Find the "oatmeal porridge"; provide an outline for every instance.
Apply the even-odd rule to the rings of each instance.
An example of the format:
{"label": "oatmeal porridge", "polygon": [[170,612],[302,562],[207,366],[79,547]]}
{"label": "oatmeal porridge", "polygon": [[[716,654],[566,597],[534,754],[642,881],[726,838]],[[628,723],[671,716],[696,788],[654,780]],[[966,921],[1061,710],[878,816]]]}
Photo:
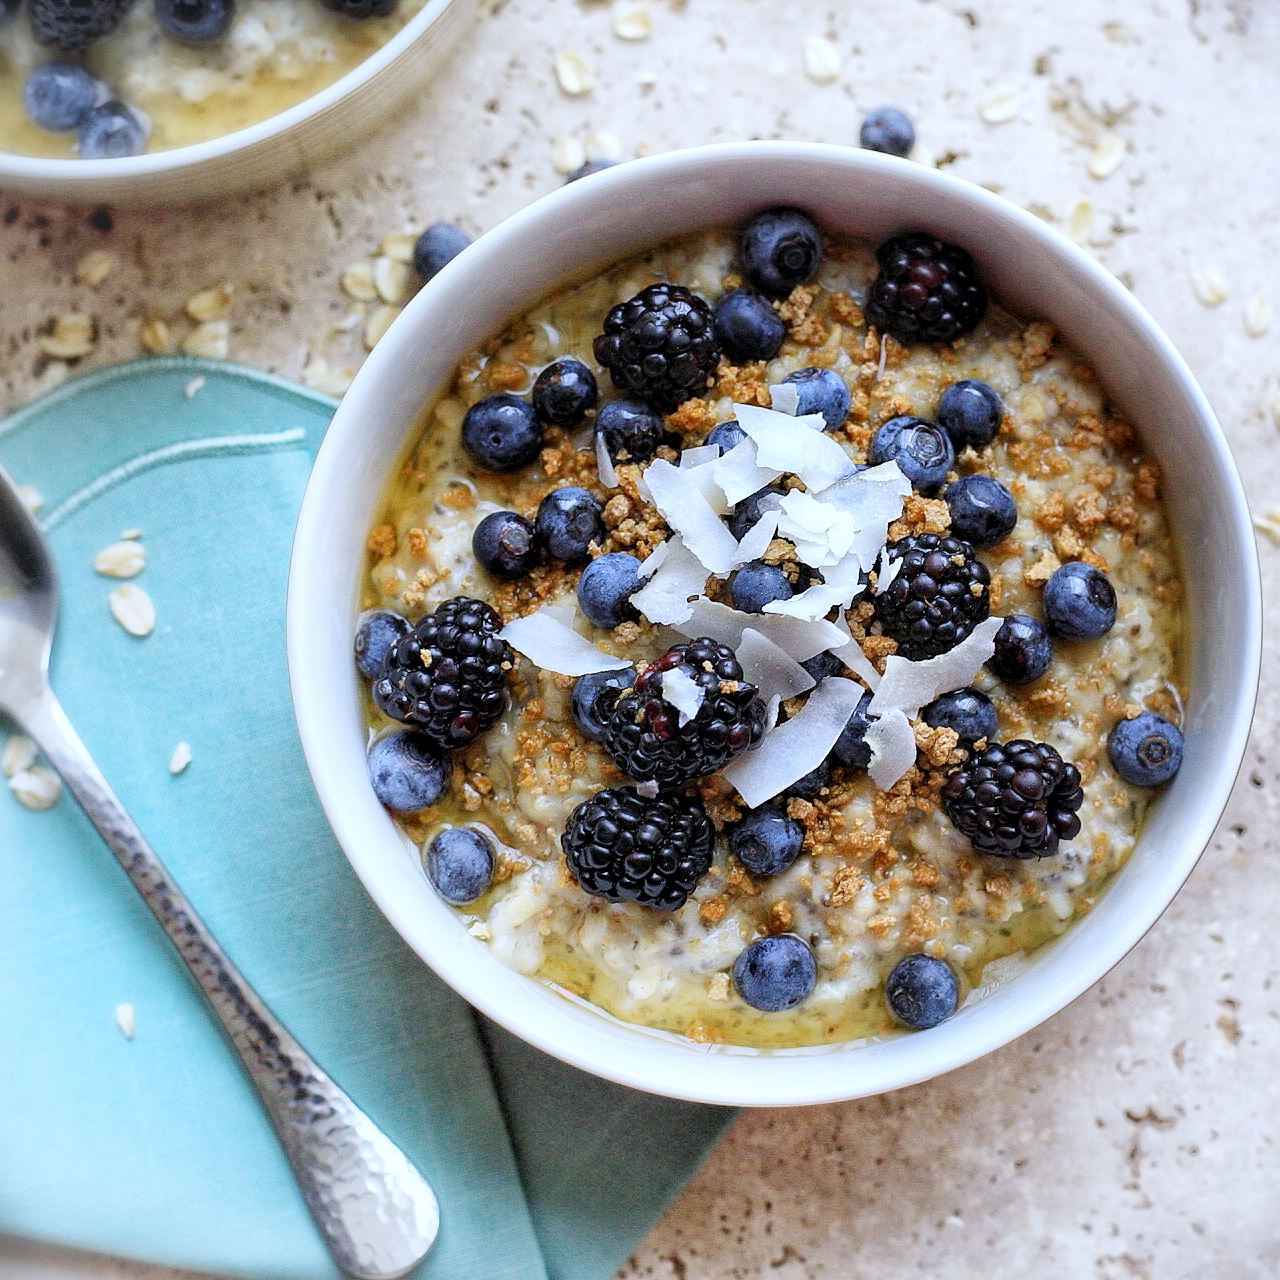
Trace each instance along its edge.
{"label": "oatmeal porridge", "polygon": [[940,1022],[1008,957],[1024,957],[1084,915],[1132,850],[1154,791],[1181,759],[1181,588],[1155,464],[1084,365],[1043,322],[1014,317],[987,296],[966,253],[918,232],[876,246],[823,239],[798,211],[768,210],[743,231],[700,234],[642,254],[540,303],[464,361],[393,477],[370,541],[356,659],[368,682],[373,788],[422,852],[426,874],[475,939],[512,967],[626,1020],[705,1042],[774,1048],[848,1041]]}

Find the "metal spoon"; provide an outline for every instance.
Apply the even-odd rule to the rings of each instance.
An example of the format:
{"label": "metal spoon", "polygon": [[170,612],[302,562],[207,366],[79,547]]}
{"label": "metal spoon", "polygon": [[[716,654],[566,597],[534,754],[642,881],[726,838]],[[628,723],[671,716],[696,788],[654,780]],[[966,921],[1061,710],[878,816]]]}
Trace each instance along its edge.
{"label": "metal spoon", "polygon": [[37,742],[108,845],[186,963],[243,1062],[283,1146],[309,1208],[339,1266],[361,1280],[392,1280],[413,1268],[427,1254],[440,1228],[438,1203],[430,1186],[408,1159],[308,1056],[240,975],[184,897],[104,779],[55,698],[48,681],[48,664],[58,608],[57,576],[48,544],[5,471],[0,467],[0,709],[9,711]]}

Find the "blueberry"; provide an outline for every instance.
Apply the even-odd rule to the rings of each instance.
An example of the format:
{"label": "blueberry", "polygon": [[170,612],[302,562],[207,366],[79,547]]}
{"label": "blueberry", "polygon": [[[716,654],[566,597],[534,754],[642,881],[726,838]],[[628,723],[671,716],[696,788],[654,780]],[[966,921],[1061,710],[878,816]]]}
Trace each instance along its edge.
{"label": "blueberry", "polygon": [[481,520],[473,532],[472,550],[479,564],[491,575],[502,580],[516,580],[528,574],[540,560],[541,552],[532,522],[515,512],[505,510],[492,513]]}
{"label": "blueberry", "polygon": [[413,252],[413,264],[420,277],[425,281],[430,279],[471,243],[470,238],[456,225],[444,221],[429,226],[417,237]]}
{"label": "blueberry", "polygon": [[832,369],[810,367],[788,374],[782,384],[796,386],[798,394],[797,416],[819,413],[823,415],[826,431],[839,431],[845,423],[851,409],[851,393],[844,379]]}
{"label": "blueberry", "polygon": [[730,588],[733,607],[743,612],[761,613],[767,603],[777,600],[785,600],[792,597],[793,589],[784,572],[779,566],[767,564],[760,559],[742,566],[734,576]]}
{"label": "blueberry", "polygon": [[1112,765],[1124,780],[1137,786],[1154,787],[1164,784],[1176,775],[1182,763],[1184,744],[1183,735],[1177,727],[1155,712],[1146,711],[1132,719],[1121,720],[1111,730],[1108,740],[1108,752]]}
{"label": "blueberry", "polygon": [[595,432],[603,438],[609,456],[615,463],[619,460],[641,462],[651,459],[666,438],[663,418],[659,411],[640,399],[619,399],[607,403],[598,411]]}
{"label": "blueberry", "polygon": [[538,540],[552,558],[570,563],[585,561],[590,553],[590,543],[602,540],[604,535],[603,510],[599,501],[586,490],[576,486],[565,486],[546,495],[540,504],[536,514],[534,524]]}
{"label": "blueberry", "polygon": [[729,525],[732,535],[739,540],[758,522],[764,513],[761,504],[768,497],[780,497],[786,492],[780,485],[771,484],[742,500],[736,504],[729,518]]}
{"label": "blueberry", "polygon": [[770,297],[785,298],[794,287],[813,278],[821,265],[823,253],[820,233],[810,217],[799,209],[780,207],[766,210],[755,216],[743,231],[739,251],[743,272],[755,287]]}
{"label": "blueberry", "polygon": [[535,413],[546,424],[569,428],[581,423],[589,410],[595,407],[598,399],[597,381],[588,367],[580,361],[572,358],[562,358],[545,367],[534,382],[531,397]]}
{"label": "blueberry", "polygon": [[614,166],[616,161],[603,158],[598,158],[585,162],[565,178],[565,184],[574,182]]}
{"label": "blueberry", "polygon": [[139,155],[145,148],[147,131],[139,117],[123,103],[113,99],[93,109],[80,127],[78,142],[80,155],[86,159],[113,159]]}
{"label": "blueberry", "polygon": [[798,821],[787,816],[781,803],[770,802],[748,812],[742,819],[727,828],[728,847],[749,873],[759,876],[774,876],[791,866],[801,851],[804,835],[803,827]]}
{"label": "blueberry", "polygon": [[817,967],[813,952],[807,943],[794,934],[778,934],[755,940],[740,953],[733,967],[733,982],[740,996],[748,1005],[765,1012],[781,1012],[795,1007],[810,995],[816,983]]}
{"label": "blueberry", "polygon": [[724,295],[714,307],[714,320],[717,339],[729,358],[738,362],[772,359],[780,350],[786,334],[786,325],[768,300],[759,293],[746,289],[735,289]]}
{"label": "blueberry", "polygon": [[476,462],[487,469],[498,472],[510,472],[522,468],[536,457],[543,445],[543,430],[531,405],[518,397],[507,393],[500,393],[481,400],[468,409],[462,423],[461,437],[464,448]]}
{"label": "blueberry", "polygon": [[1045,584],[1043,602],[1046,623],[1051,634],[1078,641],[1095,640],[1106,634],[1116,622],[1117,602],[1114,588],[1105,574],[1082,561],[1072,561],[1059,568]]}
{"label": "blueberry", "polygon": [[970,744],[982,738],[993,739],[998,727],[998,715],[994,704],[988,696],[973,687],[966,687],[943,694],[922,709],[921,715],[926,724],[935,728],[949,728],[957,733],[962,743]]}
{"label": "blueberry", "polygon": [[747,437],[745,432],[736,420],[732,420],[718,424],[706,437],[705,444],[718,446],[722,455],[728,453]]}
{"label": "blueberry", "polygon": [[932,496],[940,490],[956,461],[952,443],[946,432],[937,424],[909,415],[901,415],[890,419],[877,430],[872,440],[869,461],[873,466],[894,460],[916,490],[925,496]]}
{"label": "blueberry", "polygon": [[803,669],[818,682],[826,678],[843,674],[845,670],[845,664],[831,652],[824,651],[800,663]]}
{"label": "blueberry", "polygon": [[579,580],[577,591],[579,606],[583,614],[595,626],[607,629],[614,629],[623,622],[637,616],[629,604],[629,597],[641,586],[639,576],[640,562],[638,558],[626,552],[611,552],[592,560],[584,569]]}
{"label": "blueberry", "polygon": [[96,80],[83,68],[72,63],[52,62],[36,67],[27,79],[24,90],[24,100],[27,114],[36,125],[51,131],[71,131],[80,128],[93,109],[98,89]]}
{"label": "blueberry", "polygon": [[368,771],[374,793],[384,806],[396,813],[414,813],[428,808],[438,801],[448,785],[452,769],[451,759],[423,734],[416,731],[400,731],[378,739],[368,753]]}
{"label": "blueberry", "polygon": [[203,45],[220,39],[228,30],[234,16],[234,0],[155,0],[155,12],[160,25],[170,36],[182,43],[190,45]]}
{"label": "blueberry", "polygon": [[455,905],[464,905],[480,897],[492,883],[495,865],[495,852],[492,842],[478,831],[464,826],[443,829],[432,840],[427,850],[426,869],[429,880],[444,900]]}
{"label": "blueberry", "polygon": [[943,393],[938,404],[937,415],[938,421],[947,432],[957,453],[967,446],[977,449],[985,448],[998,432],[1004,413],[1004,405],[998,393],[986,383],[976,380],[961,380],[950,385]]}
{"label": "blueberry", "polygon": [[946,962],[919,952],[905,957],[894,966],[885,984],[886,999],[890,1012],[903,1024],[914,1029],[925,1029],[938,1025],[952,1016],[959,1004],[959,984],[955,973]]}
{"label": "blueberry", "polygon": [[950,510],[952,535],[966,540],[976,546],[984,547],[996,544],[1009,534],[1016,525],[1018,514],[1016,502],[1010,490],[998,480],[984,474],[975,474],[962,477],[948,487],[943,495]]}
{"label": "blueberry", "polygon": [[1022,614],[1010,614],[1004,620],[996,635],[994,653],[987,663],[989,670],[1007,684],[1025,684],[1040,678],[1050,667],[1053,657],[1052,641],[1046,628],[1038,619]]}
{"label": "blueberry", "polygon": [[811,800],[818,798],[824,789],[830,786],[832,768],[829,757],[820,763],[787,788],[784,793],[785,796]]}
{"label": "blueberry", "polygon": [[636,667],[629,666],[623,669],[594,672],[578,677],[574,683],[571,700],[573,714],[580,729],[587,737],[597,741],[603,737],[604,728],[601,717],[597,714],[596,701],[605,690],[625,690],[633,686],[638,674]]}
{"label": "blueberry", "polygon": [[860,144],[863,148],[899,157],[907,157],[915,143],[915,131],[911,119],[897,107],[881,106],[870,112],[862,123],[860,130]]}
{"label": "blueberry", "polygon": [[864,739],[871,722],[868,710],[872,695],[866,692],[862,697],[832,748],[832,754],[839,763],[857,769],[865,769],[870,765],[871,749]]}
{"label": "blueberry", "polygon": [[410,623],[403,617],[390,611],[370,610],[362,614],[359,620],[354,645],[356,665],[361,674],[370,679],[375,679],[382,674],[385,657],[392,644],[410,632]]}

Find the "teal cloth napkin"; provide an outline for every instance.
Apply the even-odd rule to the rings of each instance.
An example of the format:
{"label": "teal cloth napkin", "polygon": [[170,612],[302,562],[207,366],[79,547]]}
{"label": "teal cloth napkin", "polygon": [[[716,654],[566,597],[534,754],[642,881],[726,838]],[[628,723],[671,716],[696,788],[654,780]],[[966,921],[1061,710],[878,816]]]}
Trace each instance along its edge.
{"label": "teal cloth napkin", "polygon": [[[417,959],[384,922],[341,855],[312,792],[293,724],[285,664],[283,611],[292,528],[312,460],[335,403],[264,373],[177,357],[115,367],[78,379],[0,423],[0,461],[18,482],[35,486],[62,577],[62,614],[52,671],[54,689],[115,790],[240,968],[316,1058],[425,1170],[442,1200],[442,1235],[416,1276],[438,1280],[606,1280],[622,1264],[722,1133],[733,1113],[630,1092],[564,1066],[480,1020]],[[65,793],[51,811],[33,812],[0,791],[0,1232],[180,1266],[273,1280],[337,1277],[256,1099],[184,969],[94,831]],[[146,639],[127,635],[107,610],[112,581],[93,572],[92,557],[128,529],[141,529],[147,564],[137,582],[154,600],[158,625]],[[136,1033],[128,1040],[115,1022],[118,1004],[135,1007]],[[191,745],[190,767],[171,776],[169,760],[179,741]],[[0,742],[16,728],[0,719]]]}

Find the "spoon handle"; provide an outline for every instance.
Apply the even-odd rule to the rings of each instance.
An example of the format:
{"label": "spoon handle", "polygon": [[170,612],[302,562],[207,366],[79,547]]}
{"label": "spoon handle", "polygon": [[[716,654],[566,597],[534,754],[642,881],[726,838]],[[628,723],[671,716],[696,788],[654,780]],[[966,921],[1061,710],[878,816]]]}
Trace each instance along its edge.
{"label": "spoon handle", "polygon": [[405,1274],[425,1256],[439,1229],[438,1203],[430,1186],[407,1158],[305,1052],[238,972],[156,856],[103,777],[46,683],[29,704],[14,710],[102,836],[184,960],[242,1060],[281,1141],[307,1203],[339,1266],[361,1280],[388,1280]]}

